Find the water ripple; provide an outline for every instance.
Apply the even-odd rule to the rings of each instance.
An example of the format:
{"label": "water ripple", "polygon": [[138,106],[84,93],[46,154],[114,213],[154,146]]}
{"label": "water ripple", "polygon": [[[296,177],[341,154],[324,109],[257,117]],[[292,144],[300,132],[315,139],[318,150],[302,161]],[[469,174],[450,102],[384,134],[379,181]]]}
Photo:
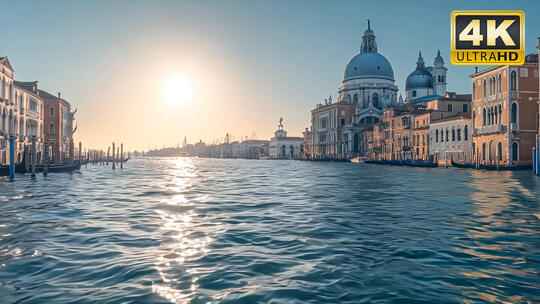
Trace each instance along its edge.
{"label": "water ripple", "polygon": [[3,303],[477,303],[540,303],[539,179],[526,172],[488,172],[451,169],[421,169],[338,163],[201,159],[134,159],[122,170],[111,171],[110,167],[90,166],[79,174],[54,174],[34,180],[20,175],[14,183],[0,181],[0,296]]}

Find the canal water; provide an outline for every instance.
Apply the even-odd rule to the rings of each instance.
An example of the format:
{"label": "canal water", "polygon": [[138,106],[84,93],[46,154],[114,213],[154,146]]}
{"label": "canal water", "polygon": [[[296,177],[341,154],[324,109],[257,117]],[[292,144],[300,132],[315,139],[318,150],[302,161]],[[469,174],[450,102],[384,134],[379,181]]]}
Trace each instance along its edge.
{"label": "canal water", "polygon": [[0,180],[0,303],[540,303],[540,179],[528,172],[486,172],[461,169],[429,169],[326,162],[268,161],[224,159],[134,159],[122,170],[111,171],[110,167],[92,166],[73,174],[50,174],[48,178],[19,176],[15,182]]}

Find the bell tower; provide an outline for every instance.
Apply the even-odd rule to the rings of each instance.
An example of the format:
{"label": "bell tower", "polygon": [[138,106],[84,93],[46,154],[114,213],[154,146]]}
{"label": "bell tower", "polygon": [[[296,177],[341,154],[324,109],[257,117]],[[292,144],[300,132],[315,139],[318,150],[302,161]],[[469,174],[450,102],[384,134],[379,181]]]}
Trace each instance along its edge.
{"label": "bell tower", "polygon": [[440,53],[439,49],[437,55],[435,58],[432,72],[433,80],[433,94],[439,95],[444,97],[446,93],[447,82],[446,81],[447,69],[444,65],[444,61]]}

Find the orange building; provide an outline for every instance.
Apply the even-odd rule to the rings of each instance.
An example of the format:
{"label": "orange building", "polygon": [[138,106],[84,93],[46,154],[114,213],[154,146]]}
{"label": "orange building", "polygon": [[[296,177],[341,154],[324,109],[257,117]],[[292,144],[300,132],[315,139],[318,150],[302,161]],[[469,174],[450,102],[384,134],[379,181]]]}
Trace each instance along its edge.
{"label": "orange building", "polygon": [[383,114],[382,123],[375,124],[372,138],[375,143],[369,152],[370,156],[376,159],[384,159],[388,160],[399,159],[413,159],[414,155],[414,151],[412,146],[413,142],[413,124],[415,116],[423,114],[426,110],[425,106],[415,105],[408,103],[386,109]]}
{"label": "orange building", "polygon": [[531,54],[526,56],[524,64],[519,66],[496,66],[471,74],[473,92],[472,101],[473,150],[474,160],[484,164],[493,164],[498,160],[500,164],[510,166],[530,165],[532,161],[532,148],[534,144],[538,126],[537,122],[538,108],[537,101],[539,90],[538,54]]}
{"label": "orange building", "polygon": [[429,150],[429,130],[431,118],[434,112],[434,111],[428,109],[426,113],[420,114],[414,117],[413,138],[413,159],[418,160],[428,160]]}

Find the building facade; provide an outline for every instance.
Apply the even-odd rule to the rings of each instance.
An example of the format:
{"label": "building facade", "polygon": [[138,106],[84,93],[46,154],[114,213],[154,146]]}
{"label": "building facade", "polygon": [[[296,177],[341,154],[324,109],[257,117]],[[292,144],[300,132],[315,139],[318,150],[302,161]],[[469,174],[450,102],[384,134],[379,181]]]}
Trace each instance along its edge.
{"label": "building facade", "polygon": [[315,159],[331,157],[332,158],[343,158],[348,150],[349,141],[346,134],[344,134],[343,129],[347,124],[351,124],[354,118],[355,106],[346,102],[343,100],[334,104],[330,98],[323,104],[318,104],[316,108],[311,111],[311,141],[306,147],[310,149],[308,153]]}
{"label": "building facade", "polygon": [[473,95],[472,109],[473,145],[474,160],[484,164],[494,164],[498,161],[501,165],[514,166],[528,165],[532,164],[532,148],[534,144],[538,126],[537,121],[538,106],[536,99],[539,93],[538,54],[531,54],[526,56],[524,64],[519,66],[495,66],[471,75]]}
{"label": "building facade", "polygon": [[459,113],[454,115],[431,121],[429,128],[429,135],[432,140],[429,146],[429,152],[432,156],[432,160],[441,164],[446,164],[450,165],[452,160],[461,163],[471,162],[473,155],[472,150],[471,113]]}
{"label": "building facade", "polygon": [[14,79],[14,70],[7,57],[0,57],[0,164],[5,165],[9,164],[10,155],[9,152],[9,139],[14,137],[15,143],[15,153],[14,157],[16,162],[22,162],[24,150],[30,151],[29,147],[35,142],[37,161],[40,161],[43,144],[43,100],[38,96],[19,87]]}
{"label": "building facade", "polygon": [[22,90],[42,101],[43,105],[42,115],[43,119],[43,142],[48,150],[48,157],[50,161],[56,164],[61,164],[74,159],[74,149],[73,134],[75,130],[73,127],[74,112],[71,112],[71,104],[62,98],[59,92],[56,96],[38,88],[38,81],[22,82],[16,81],[15,85]]}

